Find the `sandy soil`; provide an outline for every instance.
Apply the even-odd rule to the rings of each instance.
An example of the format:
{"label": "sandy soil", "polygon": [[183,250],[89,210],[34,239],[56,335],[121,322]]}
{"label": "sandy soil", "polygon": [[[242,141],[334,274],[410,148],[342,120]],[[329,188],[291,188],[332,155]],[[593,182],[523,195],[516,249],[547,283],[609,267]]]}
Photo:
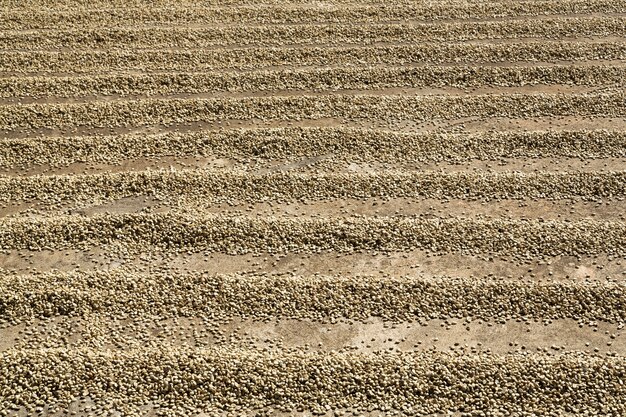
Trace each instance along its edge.
{"label": "sandy soil", "polygon": [[[626,277],[626,176],[588,192],[574,186],[569,197],[551,197],[558,184],[542,184],[535,195],[497,198],[461,198],[444,190],[437,196],[395,195],[392,180],[378,197],[362,197],[350,191],[286,202],[271,190],[252,201],[216,201],[201,184],[156,192],[138,179],[116,194],[103,181],[88,199],[78,197],[89,175],[154,171],[189,172],[306,175],[344,174],[348,182],[363,174],[429,172],[440,177],[461,172],[472,178],[501,173],[567,173],[563,180],[626,171],[626,106],[624,100],[626,58],[626,9],[620,1],[455,2],[427,3],[336,1],[256,4],[245,0],[233,0],[230,7],[211,1],[192,3],[167,0],[136,9],[70,0],[59,3],[43,1],[10,4],[0,15],[0,182],[24,191],[0,197],[0,415],[365,415],[526,415],[625,415],[625,367]],[[315,250],[303,240],[278,253],[269,252],[258,235],[251,254],[207,250],[201,243],[227,240],[226,235],[187,232],[184,244],[115,238],[105,242],[91,236],[60,242],[14,230],[31,218],[58,237],[73,232],[53,222],[132,214],[142,221],[155,214],[230,215],[243,219],[290,218],[296,226],[308,219],[389,218],[510,220],[552,221],[559,225],[589,221],[613,226],[617,243],[600,252],[590,249],[608,237],[590,232],[571,239],[579,253],[517,253],[504,245],[496,252],[470,253],[451,248],[433,251],[427,243],[398,250],[362,243],[382,236],[336,237],[342,250]],[[613,299],[572,309],[555,300],[556,319],[541,309],[493,314],[478,318],[442,314],[446,303],[401,321],[375,316],[333,318],[323,301],[308,292],[307,280],[319,275],[472,279],[495,278],[524,285],[559,283],[596,296],[599,286],[611,284]],[[111,292],[95,293],[91,311],[66,306],[91,290],[61,281],[44,290],[35,277],[64,280],[65,274],[116,271],[129,277],[166,273],[173,284],[188,272],[212,275],[245,273],[303,277],[298,292],[317,311],[317,318],[295,318],[279,311],[271,318],[241,316],[226,298],[217,300],[219,314],[201,307],[204,300],[185,299],[196,313],[155,314],[150,304],[139,304],[134,314],[117,312]],[[299,388],[283,388],[270,376],[245,368],[249,354],[272,359],[287,379],[301,371],[282,367],[296,351],[327,364],[349,351],[359,359],[341,359],[340,365],[389,360],[367,372],[353,364],[361,382],[332,397],[311,378]],[[155,381],[192,367],[190,357],[207,355],[206,349],[224,350],[223,367],[245,362],[232,380],[259,391],[252,396],[218,384],[205,398],[190,391],[164,391]],[[394,362],[413,355],[435,367],[439,351],[464,364],[450,368],[450,387],[484,371],[488,375],[469,392],[432,384],[376,395],[377,385],[368,376],[390,371],[390,380],[422,382],[422,376],[407,377]],[[340,149],[345,128],[381,133],[414,135],[415,146],[429,134],[444,134],[434,148],[422,147],[423,158],[393,153],[393,142],[380,143],[380,150]],[[268,157],[256,151],[279,140],[271,128],[327,129],[338,145]],[[523,360],[579,362],[588,370],[602,360],[612,373],[603,380],[571,382],[572,397],[561,395],[562,368],[546,368],[545,375],[520,372]],[[196,142],[195,149],[154,136],[163,133],[207,135],[236,129],[267,130],[267,137],[237,151]],[[580,134],[581,142],[546,146],[528,141],[510,146],[521,157],[486,139],[494,133]],[[113,377],[67,358],[103,358],[131,365]],[[167,355],[164,373],[141,374],[132,367],[152,351]],[[489,153],[455,160],[452,142],[469,138]],[[497,374],[488,370],[499,359],[507,364],[502,372],[514,380],[501,391],[491,391]],[[379,295],[374,277],[367,290],[345,304],[367,305]],[[523,384],[541,384],[536,403],[529,397],[512,400]],[[115,146],[93,148],[102,135],[109,135]],[[207,384],[222,368],[197,373]],[[63,181],[68,184],[66,196],[57,194],[52,186]],[[499,229],[497,238],[516,239],[510,230]],[[427,238],[440,239],[450,231],[442,227]],[[436,69],[450,85],[426,75]],[[601,139],[592,139],[589,132],[605,131]],[[163,298],[163,308],[181,301]],[[541,295],[526,293],[529,305]],[[13,303],[17,298],[27,300],[23,309]],[[340,373],[329,379],[341,387]],[[33,177],[43,185],[29,189]],[[130,132],[140,139],[124,142]],[[407,68],[417,72],[398,77]]]}

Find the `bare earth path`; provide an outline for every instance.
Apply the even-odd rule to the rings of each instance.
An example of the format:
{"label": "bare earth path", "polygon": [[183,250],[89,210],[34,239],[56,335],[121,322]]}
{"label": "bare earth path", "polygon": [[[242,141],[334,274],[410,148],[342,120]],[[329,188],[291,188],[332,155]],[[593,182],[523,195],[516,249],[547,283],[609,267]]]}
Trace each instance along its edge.
{"label": "bare earth path", "polygon": [[626,416],[626,3],[616,0],[286,1],[217,0],[103,1],[0,0],[0,416],[314,416],[578,416]]}

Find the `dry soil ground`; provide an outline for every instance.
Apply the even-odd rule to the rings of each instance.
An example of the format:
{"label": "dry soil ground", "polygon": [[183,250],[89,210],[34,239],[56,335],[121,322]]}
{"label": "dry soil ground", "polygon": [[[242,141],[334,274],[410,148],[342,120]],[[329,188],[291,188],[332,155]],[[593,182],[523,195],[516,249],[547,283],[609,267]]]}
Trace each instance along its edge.
{"label": "dry soil ground", "polygon": [[626,415],[626,3],[621,0],[444,0],[440,1],[168,0],[0,0],[0,415],[434,415],[501,416]]}

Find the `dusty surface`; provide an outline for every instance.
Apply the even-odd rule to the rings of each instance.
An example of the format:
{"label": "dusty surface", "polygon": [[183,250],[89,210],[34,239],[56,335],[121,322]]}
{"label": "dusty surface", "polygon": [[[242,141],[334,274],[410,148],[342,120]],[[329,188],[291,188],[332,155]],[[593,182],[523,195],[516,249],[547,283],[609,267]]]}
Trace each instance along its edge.
{"label": "dusty surface", "polygon": [[[21,3],[4,0],[0,20],[0,415],[364,415],[625,415],[626,321],[626,8],[622,1],[592,0],[393,2],[228,1],[97,2],[35,0]],[[408,224],[440,225],[411,229],[421,236],[407,236]]]}

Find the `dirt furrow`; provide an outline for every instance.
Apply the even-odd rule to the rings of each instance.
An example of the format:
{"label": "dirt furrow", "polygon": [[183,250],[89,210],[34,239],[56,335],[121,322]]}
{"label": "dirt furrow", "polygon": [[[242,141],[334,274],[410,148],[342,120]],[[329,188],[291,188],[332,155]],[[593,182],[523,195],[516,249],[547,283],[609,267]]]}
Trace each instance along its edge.
{"label": "dirt furrow", "polygon": [[607,199],[591,201],[534,199],[514,200],[485,200],[421,198],[377,198],[357,199],[345,198],[338,200],[310,201],[277,204],[271,201],[262,203],[218,203],[181,198],[173,205],[150,196],[135,196],[122,198],[107,202],[92,201],[85,203],[68,202],[64,204],[55,205],[45,201],[32,201],[28,203],[14,203],[4,208],[0,205],[0,217],[17,216],[42,216],[77,213],[89,216],[99,213],[109,212],[116,213],[138,213],[144,210],[186,213],[201,212],[205,214],[218,213],[244,214],[261,216],[302,217],[314,218],[321,216],[383,216],[420,215],[441,217],[476,216],[488,218],[506,217],[511,218],[540,218],[548,220],[557,220],[563,218],[577,220],[592,218],[599,220],[626,219],[626,199]]}
{"label": "dirt furrow", "polygon": [[536,352],[551,356],[573,351],[582,351],[604,355],[616,353],[623,356],[626,352],[623,326],[604,322],[567,319],[506,319],[499,317],[486,321],[473,317],[411,320],[402,322],[391,322],[375,317],[359,320],[341,318],[319,320],[274,318],[270,320],[246,319],[236,316],[214,321],[205,317],[167,317],[145,314],[138,317],[110,317],[105,314],[91,314],[77,317],[61,316],[29,319],[0,326],[0,353],[10,349],[77,348],[102,348],[114,351],[161,346],[189,346],[197,348],[230,345],[236,345],[256,349],[305,349],[311,352],[326,352],[349,349],[354,352],[377,354],[433,350],[463,353],[487,352],[501,354]]}
{"label": "dirt furrow", "polygon": [[92,247],[84,251],[76,249],[54,250],[5,250],[0,256],[2,263],[8,270],[23,274],[29,274],[35,271],[51,272],[66,271],[108,271],[123,268],[143,273],[158,271],[183,274],[192,271],[201,271],[211,274],[235,274],[245,272],[268,273],[285,273],[307,276],[318,274],[369,275],[375,273],[382,274],[433,276],[453,276],[467,278],[478,276],[499,276],[508,278],[534,281],[551,280],[567,281],[571,280],[622,281],[626,278],[626,259],[604,254],[568,256],[544,256],[540,259],[529,253],[522,256],[496,256],[487,254],[437,253],[416,249],[403,252],[384,252],[378,251],[345,253],[335,252],[270,254],[264,251],[254,254],[230,255],[221,253],[170,251],[156,251],[135,255],[128,253],[116,254],[104,249]]}

